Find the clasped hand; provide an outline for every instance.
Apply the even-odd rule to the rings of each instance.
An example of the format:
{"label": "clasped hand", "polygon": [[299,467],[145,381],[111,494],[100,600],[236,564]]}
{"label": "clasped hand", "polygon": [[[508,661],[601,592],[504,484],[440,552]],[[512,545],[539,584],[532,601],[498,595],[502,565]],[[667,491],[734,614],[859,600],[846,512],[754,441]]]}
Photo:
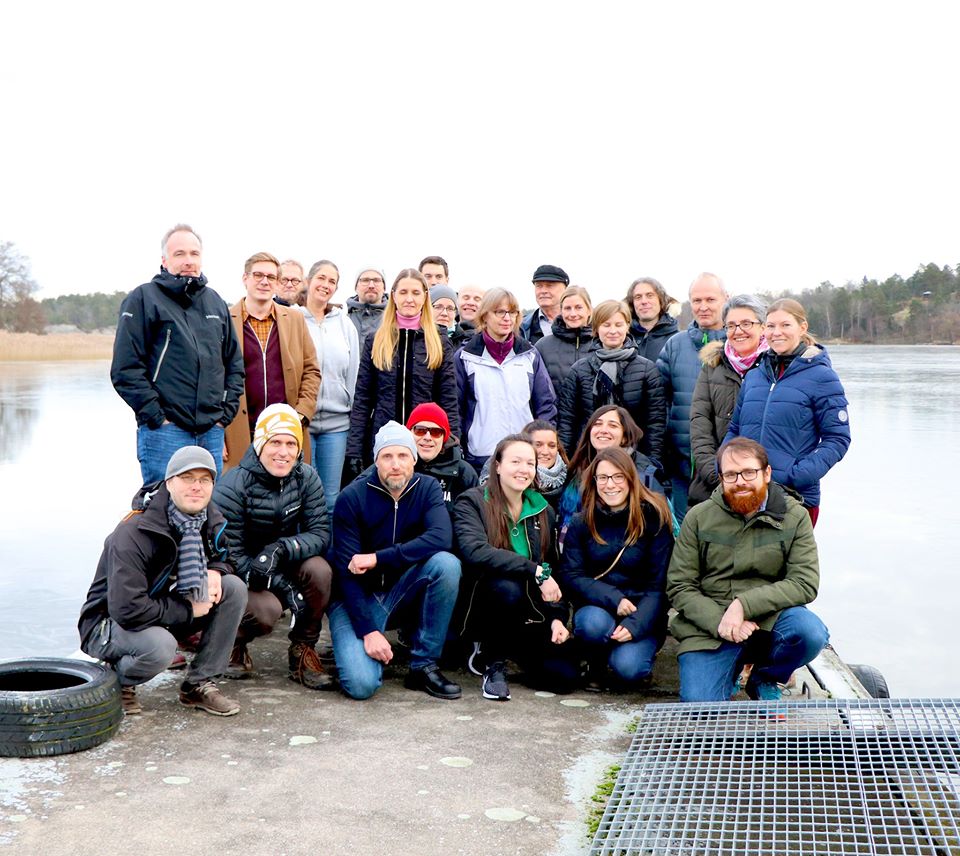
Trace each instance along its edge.
{"label": "clasped hand", "polygon": [[730,642],[739,643],[745,642],[759,626],[755,622],[745,619],[742,603],[735,598],[724,613],[718,626],[717,633],[720,638]]}

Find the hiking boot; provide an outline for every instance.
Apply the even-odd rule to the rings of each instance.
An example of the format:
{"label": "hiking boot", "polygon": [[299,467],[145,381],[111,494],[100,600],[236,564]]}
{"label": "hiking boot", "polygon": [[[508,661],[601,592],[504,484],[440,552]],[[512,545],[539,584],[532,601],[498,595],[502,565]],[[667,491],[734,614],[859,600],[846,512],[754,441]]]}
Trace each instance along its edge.
{"label": "hiking boot", "polygon": [[245,644],[237,643],[232,650],[225,674],[226,677],[232,679],[248,679],[254,676],[254,669],[251,657]]}
{"label": "hiking boot", "polygon": [[323,666],[334,666],[336,662],[334,653],[333,646],[329,644],[325,644],[317,649],[317,653]]}
{"label": "hiking boot", "polygon": [[467,660],[467,667],[470,672],[478,677],[482,677],[486,670],[487,665],[486,660],[481,650],[481,643],[475,640],[472,644],[472,651]]}
{"label": "hiking boot", "polygon": [[763,681],[756,681],[750,680],[746,685],[745,689],[748,696],[752,700],[775,701],[780,701],[782,697],[782,691],[780,686],[777,682]]}
{"label": "hiking boot", "polygon": [[179,697],[180,702],[185,706],[199,709],[211,714],[219,716],[229,716],[237,714],[240,710],[240,705],[235,701],[224,696],[215,683],[211,680],[206,680],[197,685],[192,685],[185,682],[181,686]]}
{"label": "hiking boot", "polygon": [[330,689],[334,687],[334,678],[326,672],[318,654],[312,645],[305,643],[291,643],[288,652],[288,659],[290,670],[290,678],[308,688],[317,690]]}
{"label": "hiking boot", "polygon": [[126,715],[134,715],[141,714],[143,709],[139,702],[137,697],[136,686],[121,686],[121,705],[123,710]]}
{"label": "hiking boot", "polygon": [[482,683],[482,694],[484,698],[502,701],[510,700],[511,696],[506,677],[506,667],[504,661],[496,661],[488,666],[484,673]]}
{"label": "hiking boot", "polygon": [[173,658],[167,668],[169,670],[176,670],[185,668],[187,665],[187,661],[183,653],[179,649],[175,653]]}

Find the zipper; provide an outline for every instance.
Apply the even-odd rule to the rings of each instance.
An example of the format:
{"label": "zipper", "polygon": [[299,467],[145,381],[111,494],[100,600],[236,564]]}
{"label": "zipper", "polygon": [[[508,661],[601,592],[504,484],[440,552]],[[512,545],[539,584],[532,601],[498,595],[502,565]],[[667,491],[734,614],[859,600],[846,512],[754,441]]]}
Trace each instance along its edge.
{"label": "zipper", "polygon": [[407,418],[406,409],[406,405],[407,367],[407,351],[408,351],[410,335],[409,333],[405,336],[404,343],[403,368],[402,399],[401,404],[401,413],[403,417],[403,423],[405,424]]}
{"label": "zipper", "polygon": [[165,342],[152,379],[152,382],[156,383],[164,358],[169,346],[172,332],[172,328],[168,328],[166,332]]}

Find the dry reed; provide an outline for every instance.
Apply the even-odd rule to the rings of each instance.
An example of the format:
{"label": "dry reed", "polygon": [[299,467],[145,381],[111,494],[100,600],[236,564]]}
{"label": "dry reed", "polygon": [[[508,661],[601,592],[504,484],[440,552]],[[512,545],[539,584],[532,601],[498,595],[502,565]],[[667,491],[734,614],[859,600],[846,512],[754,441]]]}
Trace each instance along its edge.
{"label": "dry reed", "polygon": [[112,356],[113,335],[101,333],[71,333],[40,335],[28,333],[13,333],[0,330],[0,361],[50,361],[104,359],[108,359]]}

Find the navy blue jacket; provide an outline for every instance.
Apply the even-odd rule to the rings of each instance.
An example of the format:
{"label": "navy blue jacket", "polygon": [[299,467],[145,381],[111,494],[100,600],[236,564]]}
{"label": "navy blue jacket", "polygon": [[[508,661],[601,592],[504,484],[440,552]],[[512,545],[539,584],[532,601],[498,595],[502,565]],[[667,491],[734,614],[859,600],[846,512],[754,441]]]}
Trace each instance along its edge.
{"label": "navy blue jacket", "polygon": [[[358,639],[379,628],[372,614],[373,594],[390,590],[403,574],[413,566],[425,561],[438,552],[451,550],[453,536],[451,521],[439,483],[433,477],[415,474],[396,503],[381,482],[375,469],[368,477],[355,480],[338,495],[334,512],[334,542],[330,558],[335,577],[335,598],[344,602]],[[377,565],[362,575],[354,575],[347,568],[354,554],[376,553]]]}
{"label": "navy blue jacket", "polygon": [[630,334],[637,344],[639,355],[655,362],[668,339],[678,332],[678,325],[676,319],[668,315],[662,315],[653,328],[648,331],[635,320],[631,323]]}
{"label": "navy blue jacket", "polygon": [[525,316],[520,325],[519,336],[533,344],[535,344],[544,337],[540,321],[543,316],[542,311],[538,307]]}
{"label": "navy blue jacket", "polygon": [[725,439],[741,436],[756,440],[766,449],[771,467],[773,480],[798,492],[808,507],[817,507],[820,502],[820,479],[845,455],[850,443],[848,405],[843,388],[823,345],[811,345],[791,361],[781,378],[776,378],[772,364],[776,356],[772,351],[765,352],[758,366],[745,375]]}

